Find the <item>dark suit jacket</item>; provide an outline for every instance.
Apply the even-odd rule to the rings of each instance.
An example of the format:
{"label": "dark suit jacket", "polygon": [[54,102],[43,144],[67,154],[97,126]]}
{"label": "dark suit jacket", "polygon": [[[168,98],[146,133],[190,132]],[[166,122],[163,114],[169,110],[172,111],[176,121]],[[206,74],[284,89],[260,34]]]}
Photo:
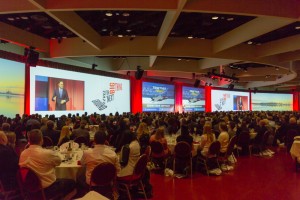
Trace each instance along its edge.
{"label": "dark suit jacket", "polygon": [[[59,90],[57,87],[54,91],[53,98],[52,96],[52,101],[54,101],[54,97],[56,97],[56,103],[55,110],[66,110],[66,104],[69,100],[69,99],[68,95],[67,90],[63,89],[61,98],[60,95]],[[62,99],[63,100],[67,101],[63,104],[61,104]]]}

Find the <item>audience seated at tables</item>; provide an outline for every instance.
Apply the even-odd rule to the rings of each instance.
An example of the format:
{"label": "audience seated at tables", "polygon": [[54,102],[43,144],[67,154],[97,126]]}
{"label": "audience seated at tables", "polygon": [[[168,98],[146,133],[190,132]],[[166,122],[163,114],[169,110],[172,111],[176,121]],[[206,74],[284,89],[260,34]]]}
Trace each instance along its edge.
{"label": "audience seated at tables", "polygon": [[0,167],[0,178],[1,182],[3,185],[5,190],[11,190],[16,188],[17,186],[16,175],[19,165],[18,167],[18,162],[19,158],[15,152],[11,147],[7,146],[8,140],[6,134],[2,131],[0,131],[0,158],[1,162]]}
{"label": "audience seated at tables", "polygon": [[45,127],[42,131],[42,127],[41,129],[43,136],[47,136],[47,137],[51,138],[54,145],[55,146],[57,145],[60,138],[60,131],[54,129],[54,122],[52,120],[48,120],[46,124],[46,129]]}
{"label": "audience seated at tables", "polygon": [[127,143],[125,144],[129,144],[129,149],[130,149],[129,153],[128,160],[127,164],[123,167],[118,175],[118,177],[122,177],[130,175],[134,174],[133,173],[134,168],[140,156],[140,154],[141,148],[139,143],[135,134],[130,132],[125,135],[124,140]]}
{"label": "audience seated at tables", "polygon": [[201,155],[206,156],[208,152],[210,146],[212,142],[214,142],[216,139],[214,133],[212,132],[212,128],[210,123],[206,123],[203,128],[203,133],[201,137],[200,147],[199,148],[201,152]]}
{"label": "audience seated at tables", "polygon": [[81,126],[77,129],[73,130],[72,135],[71,133],[70,139],[73,140],[77,138],[78,137],[83,137],[87,140],[86,141],[88,145],[90,142],[90,136],[89,131],[85,128],[87,124],[87,121],[85,120],[81,120],[80,125]]}
{"label": "audience seated at tables", "polygon": [[60,136],[58,142],[58,146],[60,146],[65,143],[69,141],[70,139],[70,131],[68,126],[63,126],[65,127],[62,127],[60,134]]}
{"label": "audience seated at tables", "polygon": [[81,185],[85,185],[86,187],[90,185],[90,182],[91,174],[94,168],[99,164],[106,162],[108,162],[114,165],[116,169],[116,172],[119,173],[120,171],[120,166],[119,159],[116,153],[108,146],[104,144],[107,142],[107,137],[105,132],[103,131],[98,131],[95,133],[94,140],[95,144],[94,148],[90,149],[84,151],[81,160],[81,164],[82,166],[86,166],[85,179],[85,184],[83,184],[83,177],[80,178],[82,183],[81,184]]}
{"label": "audience seated at tables", "polygon": [[30,146],[21,153],[19,163],[20,167],[27,167],[33,170],[37,174],[41,181],[41,184],[44,190],[46,197],[50,197],[54,194],[63,194],[64,196],[72,194],[75,195],[76,193],[75,185],[75,181],[70,179],[56,179],[55,171],[55,167],[61,164],[61,159],[58,154],[54,151],[49,149],[42,149],[43,139],[42,132],[38,129],[34,129],[29,132],[28,139],[29,137]]}
{"label": "audience seated at tables", "polygon": [[[166,138],[164,137],[164,133],[165,131],[163,127],[158,128],[155,132],[155,134],[153,134],[150,138],[150,145],[151,143],[151,142],[156,141],[160,142],[162,145],[164,149],[163,156],[166,156],[170,154],[170,150],[169,150]],[[159,156],[161,155],[157,155],[155,156]]]}
{"label": "audience seated at tables", "polygon": [[229,143],[229,135],[227,131],[228,130],[227,128],[227,124],[224,122],[220,122],[219,125],[220,135],[218,136],[218,140],[220,143],[221,144],[220,153],[225,154],[227,150]]}

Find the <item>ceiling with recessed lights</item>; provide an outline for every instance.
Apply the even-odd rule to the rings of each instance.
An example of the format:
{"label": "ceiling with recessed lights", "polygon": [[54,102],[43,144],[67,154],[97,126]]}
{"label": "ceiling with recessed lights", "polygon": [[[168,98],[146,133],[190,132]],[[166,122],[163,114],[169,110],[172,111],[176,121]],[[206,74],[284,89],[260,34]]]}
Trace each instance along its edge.
{"label": "ceiling with recessed lights", "polygon": [[145,1],[135,0],[127,1],[121,0],[107,1],[89,0],[83,1],[75,0],[71,1],[67,0],[11,0],[10,2],[0,1],[0,49],[21,54],[23,47],[35,47],[40,53],[40,59],[42,59],[89,68],[96,64],[96,70],[101,70],[124,74],[136,70],[136,66],[141,66],[147,72],[145,76],[154,78],[194,84],[196,78],[213,86],[226,87],[233,82],[208,78],[206,75],[212,71],[224,74],[229,77],[233,75],[239,79],[235,83],[235,88],[253,88],[290,90],[300,88],[300,20],[300,0],[246,0],[242,1],[228,0],[213,1],[209,0],[159,0]]}

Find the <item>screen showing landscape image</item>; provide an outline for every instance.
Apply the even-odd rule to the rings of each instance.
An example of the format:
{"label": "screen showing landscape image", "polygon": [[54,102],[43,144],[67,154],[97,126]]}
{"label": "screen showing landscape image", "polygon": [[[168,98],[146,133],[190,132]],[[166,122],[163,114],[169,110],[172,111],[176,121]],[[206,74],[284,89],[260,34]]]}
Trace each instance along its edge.
{"label": "screen showing landscape image", "polygon": [[164,84],[159,83],[143,82],[142,91],[142,97],[143,111],[161,111],[174,112],[174,85]]}
{"label": "screen showing landscape image", "polygon": [[8,117],[12,117],[16,114],[24,114],[24,97],[25,75],[25,67],[24,63],[17,62],[3,59],[0,59],[0,103],[0,114]]}
{"label": "screen showing landscape image", "polygon": [[204,88],[199,88],[189,87],[183,86],[182,91],[182,101],[183,111],[185,112],[204,111],[205,111],[205,95]]}
{"label": "screen showing landscape image", "polygon": [[252,110],[255,111],[292,111],[293,109],[293,96],[292,94],[288,94],[268,93],[255,93],[257,94],[252,93]]}

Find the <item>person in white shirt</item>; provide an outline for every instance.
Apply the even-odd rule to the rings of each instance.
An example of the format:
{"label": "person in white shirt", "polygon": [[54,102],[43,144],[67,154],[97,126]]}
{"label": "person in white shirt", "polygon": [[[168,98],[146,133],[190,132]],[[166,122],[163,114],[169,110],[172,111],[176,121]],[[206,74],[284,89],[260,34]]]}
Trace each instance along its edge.
{"label": "person in white shirt", "polygon": [[115,167],[118,174],[120,170],[120,166],[119,159],[115,152],[108,146],[104,144],[107,140],[106,133],[103,131],[97,131],[94,137],[94,141],[96,144],[93,149],[89,149],[83,152],[83,155],[81,159],[81,164],[82,166],[86,166],[86,170],[85,174],[86,180],[85,180],[87,185],[90,185],[90,182],[91,174],[94,168],[98,165],[102,163],[107,162],[112,163]]}
{"label": "person in white shirt", "polygon": [[229,135],[227,131],[228,131],[228,130],[227,126],[225,122],[220,122],[219,125],[220,135],[218,137],[218,141],[220,142],[221,146],[220,153],[226,153],[229,143]]}
{"label": "person in white shirt", "polygon": [[44,190],[46,197],[60,193],[71,198],[76,194],[75,184],[75,180],[65,179],[56,179],[55,171],[55,167],[61,164],[61,159],[57,153],[52,150],[48,149],[42,149],[43,139],[42,132],[38,129],[34,129],[29,132],[28,137],[30,146],[21,153],[19,163],[20,167],[25,167],[29,168],[35,172],[41,180],[41,184]]}

